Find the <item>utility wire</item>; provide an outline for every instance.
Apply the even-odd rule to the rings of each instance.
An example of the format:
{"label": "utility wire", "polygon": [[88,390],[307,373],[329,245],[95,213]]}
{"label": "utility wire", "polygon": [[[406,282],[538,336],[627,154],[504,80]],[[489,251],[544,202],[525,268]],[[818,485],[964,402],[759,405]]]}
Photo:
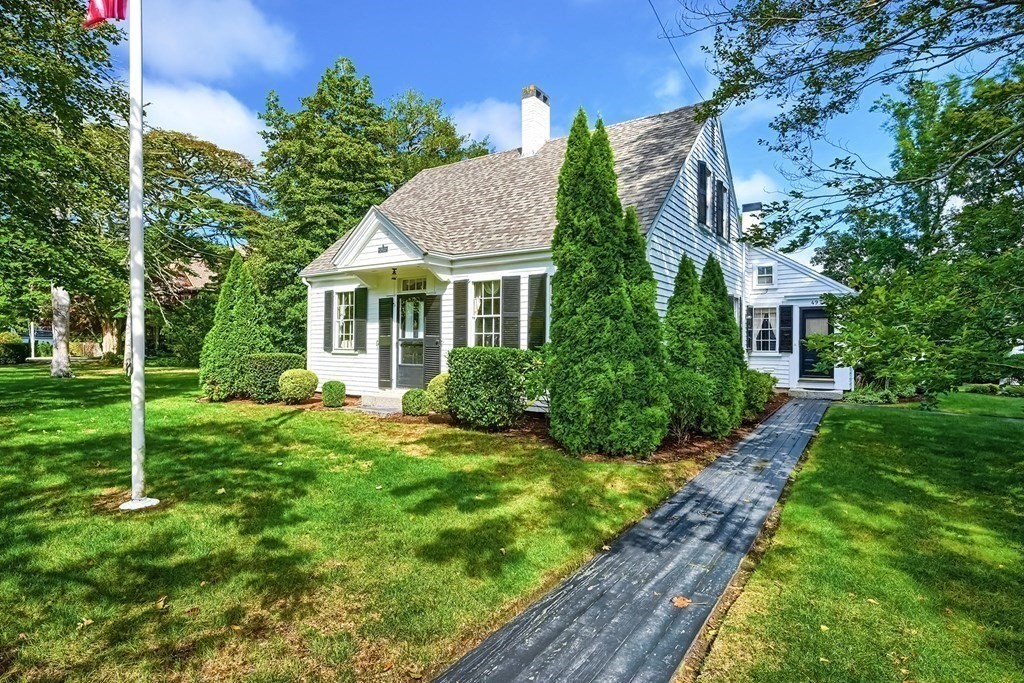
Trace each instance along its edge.
{"label": "utility wire", "polygon": [[689,73],[684,64],[672,40],[672,36],[668,34],[667,30],[652,0],[647,0],[662,30],[663,36],[667,40],[683,71],[690,83],[702,101],[705,99],[702,93]]}

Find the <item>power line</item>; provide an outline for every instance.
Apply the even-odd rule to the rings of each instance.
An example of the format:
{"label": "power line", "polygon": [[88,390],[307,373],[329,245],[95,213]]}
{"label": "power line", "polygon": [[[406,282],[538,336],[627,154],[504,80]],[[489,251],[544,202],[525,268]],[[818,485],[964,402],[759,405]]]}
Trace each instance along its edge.
{"label": "power line", "polygon": [[672,36],[668,34],[667,30],[652,0],[647,0],[662,30],[664,36],[671,48],[684,73],[692,86],[700,98],[704,100],[705,98],[686,68],[672,40]]}

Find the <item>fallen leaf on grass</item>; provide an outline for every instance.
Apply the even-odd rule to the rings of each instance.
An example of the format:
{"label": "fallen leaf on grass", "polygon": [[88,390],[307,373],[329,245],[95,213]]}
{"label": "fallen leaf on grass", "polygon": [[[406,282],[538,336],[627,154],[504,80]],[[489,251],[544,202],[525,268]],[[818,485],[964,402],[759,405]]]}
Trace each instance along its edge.
{"label": "fallen leaf on grass", "polygon": [[230,629],[236,631],[240,631],[241,629],[242,628],[238,625],[232,624],[230,627]]}
{"label": "fallen leaf on grass", "polygon": [[80,630],[94,623],[92,619],[86,618],[83,617],[77,626],[77,629]]}
{"label": "fallen leaf on grass", "polygon": [[879,605],[880,603],[878,601],[868,597],[867,602],[873,605]]}
{"label": "fallen leaf on grass", "polygon": [[607,545],[603,545],[601,549],[604,551],[610,551],[611,549],[611,547]]}
{"label": "fallen leaf on grass", "polygon": [[393,668],[393,664],[392,662],[388,662],[385,667],[384,670],[385,671],[389,671]]}
{"label": "fallen leaf on grass", "polygon": [[819,660],[819,662],[824,663],[830,663],[830,660],[826,658],[822,657],[820,657]]}
{"label": "fallen leaf on grass", "polygon": [[829,627],[825,625],[821,625],[820,628],[821,631],[824,632],[829,630]]}
{"label": "fallen leaf on grass", "polygon": [[207,581],[203,580],[199,582],[200,587],[205,587],[208,583]]}
{"label": "fallen leaf on grass", "polygon": [[377,491],[378,490],[382,490],[383,488],[383,486],[379,485],[375,487]]}
{"label": "fallen leaf on grass", "polygon": [[20,640],[27,640],[28,637],[26,633],[23,632],[19,633],[18,638]]}
{"label": "fallen leaf on grass", "polygon": [[672,599],[672,604],[678,608],[684,608],[692,604],[692,600],[684,596],[677,596]]}
{"label": "fallen leaf on grass", "polygon": [[226,493],[226,489],[224,488],[220,488],[215,492],[219,495],[225,494]]}
{"label": "fallen leaf on grass", "polygon": [[499,549],[501,554],[504,555],[506,554],[506,549],[503,547]]}
{"label": "fallen leaf on grass", "polygon": [[165,610],[167,607],[167,596],[162,596],[156,601],[155,605],[158,610]]}

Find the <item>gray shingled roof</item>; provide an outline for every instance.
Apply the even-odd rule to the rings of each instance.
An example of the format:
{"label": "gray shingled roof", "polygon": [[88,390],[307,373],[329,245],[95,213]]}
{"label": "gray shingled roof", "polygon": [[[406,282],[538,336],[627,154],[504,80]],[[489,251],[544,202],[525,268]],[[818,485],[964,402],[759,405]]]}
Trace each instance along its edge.
{"label": "gray shingled roof", "polygon": [[[379,209],[424,252],[454,255],[549,246],[555,226],[555,205],[558,175],[567,145],[565,137],[549,140],[534,156],[523,158],[517,149],[423,170],[382,203]],[[694,107],[684,108],[608,126],[622,203],[636,208],[643,232],[648,231],[701,127],[694,119]],[[332,260],[346,241],[346,234],[302,271],[303,276],[332,271]]]}

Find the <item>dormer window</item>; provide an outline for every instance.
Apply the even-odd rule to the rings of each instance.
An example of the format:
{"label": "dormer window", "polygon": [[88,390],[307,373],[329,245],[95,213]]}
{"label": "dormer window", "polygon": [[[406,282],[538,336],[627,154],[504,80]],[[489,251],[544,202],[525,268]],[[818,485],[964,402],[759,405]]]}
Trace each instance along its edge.
{"label": "dormer window", "polygon": [[756,286],[763,287],[773,286],[775,284],[774,279],[774,265],[760,265],[756,267]]}

